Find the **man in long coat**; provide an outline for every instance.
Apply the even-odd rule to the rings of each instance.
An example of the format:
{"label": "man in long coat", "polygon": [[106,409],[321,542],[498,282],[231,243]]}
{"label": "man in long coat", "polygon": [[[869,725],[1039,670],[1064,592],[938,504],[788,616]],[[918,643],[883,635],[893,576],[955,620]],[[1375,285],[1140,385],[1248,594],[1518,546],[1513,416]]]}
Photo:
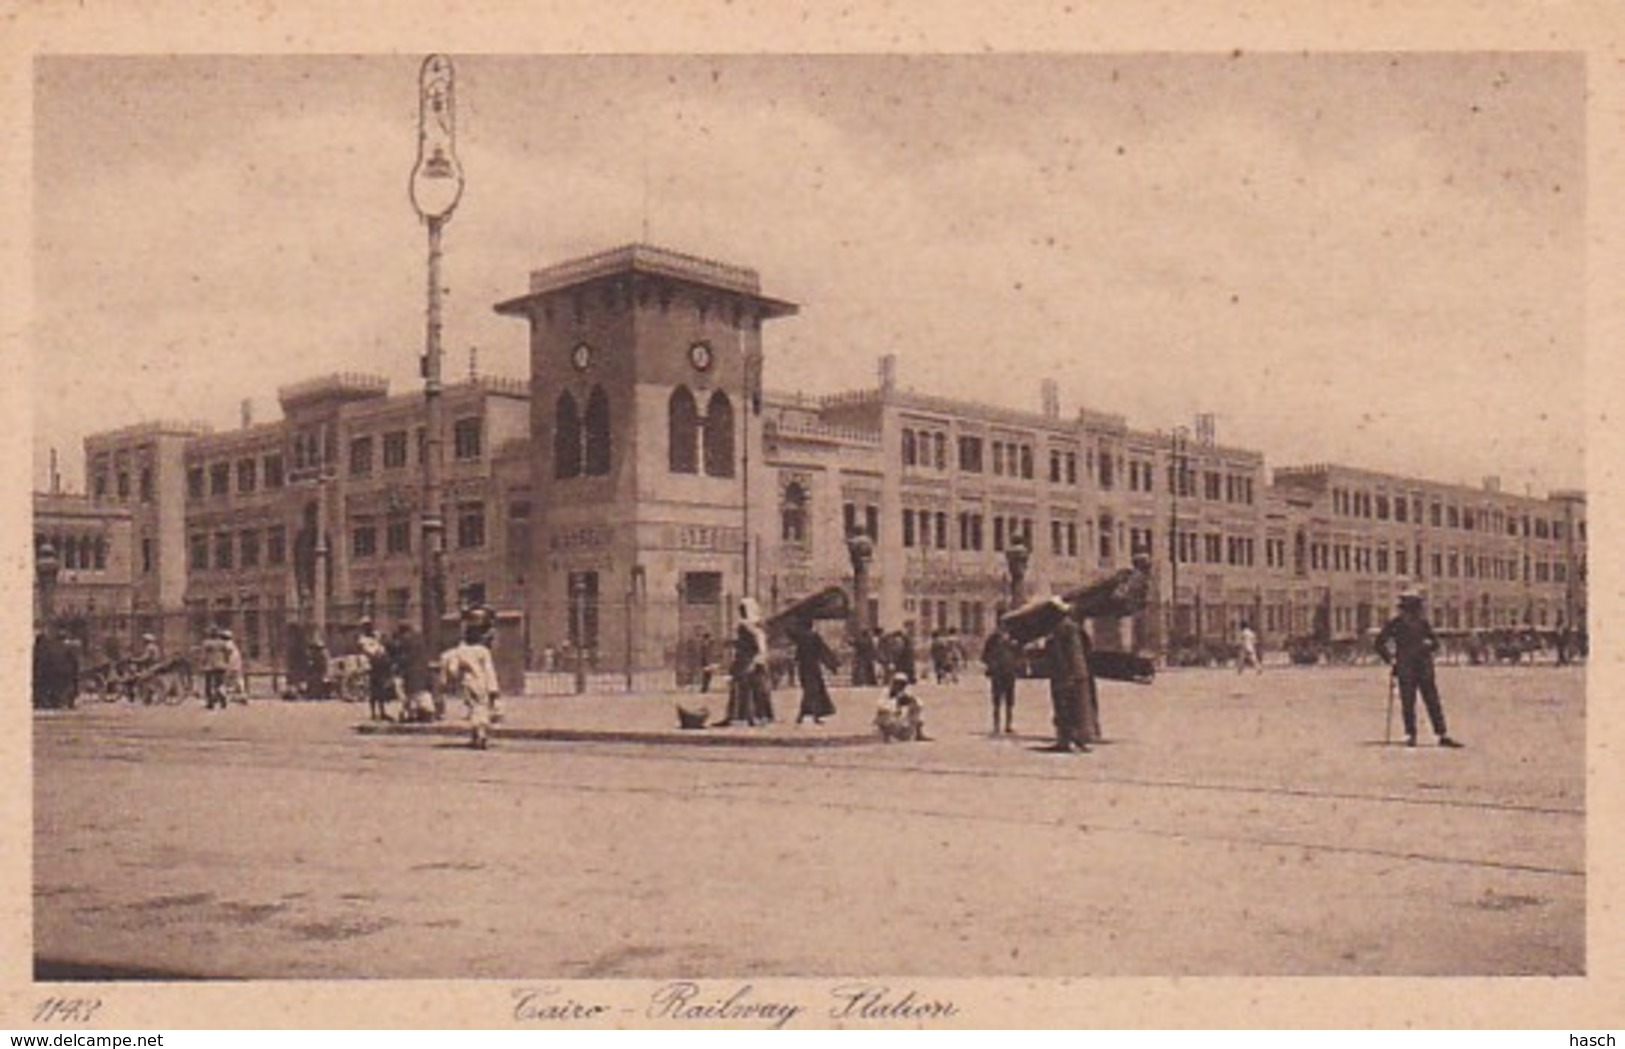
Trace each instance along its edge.
{"label": "man in long coat", "polygon": [[1088,642],[1070,607],[1059,598],[1053,598],[1061,614],[1048,639],[1051,696],[1056,730],[1056,741],[1049,749],[1055,752],[1090,752],[1090,740],[1098,741],[1100,734],[1093,679],[1088,666]]}

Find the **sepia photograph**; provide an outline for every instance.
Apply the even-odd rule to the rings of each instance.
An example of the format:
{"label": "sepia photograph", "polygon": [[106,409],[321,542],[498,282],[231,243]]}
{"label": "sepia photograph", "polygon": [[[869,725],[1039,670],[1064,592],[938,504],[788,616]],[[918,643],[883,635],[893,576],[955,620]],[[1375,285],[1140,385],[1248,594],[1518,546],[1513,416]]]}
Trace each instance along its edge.
{"label": "sepia photograph", "polygon": [[[15,374],[27,377],[32,710],[16,744],[27,804],[24,1023],[116,1022],[84,1005],[124,993],[186,1016],[185,987],[272,989],[291,980],[365,1000],[363,1025],[396,1024],[369,989],[404,980],[482,989],[475,1026],[766,1027],[1089,1025],[1089,996],[1005,1021],[999,1004],[1097,978],[1593,978],[1598,837],[1588,831],[1591,628],[1588,511],[1588,217],[1594,181],[1588,56],[1582,49],[750,50],[458,50],[42,51],[28,60],[31,307]],[[1345,1005],[1342,1026],[1407,1024]]]}

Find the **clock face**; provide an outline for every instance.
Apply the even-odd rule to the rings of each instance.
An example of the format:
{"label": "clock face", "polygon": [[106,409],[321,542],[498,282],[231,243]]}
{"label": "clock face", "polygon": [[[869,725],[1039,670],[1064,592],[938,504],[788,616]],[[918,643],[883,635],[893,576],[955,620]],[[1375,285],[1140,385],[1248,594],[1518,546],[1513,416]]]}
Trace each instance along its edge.
{"label": "clock face", "polygon": [[701,372],[709,370],[713,362],[713,351],[707,343],[694,343],[689,350],[689,360],[693,367]]}
{"label": "clock face", "polygon": [[589,345],[582,343],[576,346],[572,352],[571,361],[576,370],[584,371],[592,364],[592,350]]}

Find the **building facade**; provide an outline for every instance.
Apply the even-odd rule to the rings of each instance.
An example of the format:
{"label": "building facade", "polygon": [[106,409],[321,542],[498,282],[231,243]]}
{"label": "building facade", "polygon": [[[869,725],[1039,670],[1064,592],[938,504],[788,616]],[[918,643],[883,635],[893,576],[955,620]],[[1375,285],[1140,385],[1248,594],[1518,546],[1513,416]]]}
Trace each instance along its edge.
{"label": "building facade", "polygon": [[[1039,384],[1036,411],[1021,411],[904,388],[894,355],[881,359],[875,387],[820,396],[763,391],[764,322],[794,315],[797,305],[765,295],[755,270],[638,244],[533,271],[526,293],[494,307],[528,325],[529,380],[478,378],[445,390],[443,439],[447,598],[522,615],[527,663],[541,668],[575,656],[602,670],[669,671],[703,638],[728,635],[738,597],[754,595],[768,611],[853,576],[845,540],[860,532],[874,541],[869,622],[925,635],[942,628],[979,638],[1009,601],[1078,584],[1149,554],[1155,577],[1152,606],[1130,623],[1096,623],[1097,643],[1161,651],[1229,643],[1245,619],[1272,645],[1299,637],[1356,640],[1378,627],[1407,583],[1426,586],[1436,624],[1449,630],[1584,625],[1587,533],[1583,492],[1539,498],[1333,465],[1281,467],[1271,477],[1261,452],[1219,444],[1209,418],[1180,433],[1135,429],[1121,416],[1086,408],[1063,413],[1053,381]],[[281,420],[221,432],[156,422],[87,438],[88,506],[127,512],[132,556],[128,608],[132,629],[162,625],[168,643],[195,641],[210,622],[234,625],[251,662],[280,660],[290,625],[415,618],[419,609],[425,404],[420,393],[391,395],[381,377],[339,374],[280,389]],[[1030,550],[1021,593],[1013,592],[1011,550]]]}

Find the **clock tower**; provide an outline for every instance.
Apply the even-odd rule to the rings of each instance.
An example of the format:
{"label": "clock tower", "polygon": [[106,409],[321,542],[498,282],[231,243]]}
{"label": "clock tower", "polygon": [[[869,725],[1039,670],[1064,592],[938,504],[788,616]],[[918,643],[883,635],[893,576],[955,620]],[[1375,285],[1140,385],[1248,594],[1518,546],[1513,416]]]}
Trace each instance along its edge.
{"label": "clock tower", "polygon": [[527,295],[497,304],[496,312],[529,320],[533,515],[526,604],[534,653],[551,648],[572,669],[578,654],[585,666],[619,674],[684,664],[684,653],[695,648],[702,634],[727,639],[737,598],[757,593],[757,535],[767,524],[750,518],[762,486],[760,413],[763,321],[796,313],[795,304],[762,296],[756,271],[637,243],[532,272]]}

